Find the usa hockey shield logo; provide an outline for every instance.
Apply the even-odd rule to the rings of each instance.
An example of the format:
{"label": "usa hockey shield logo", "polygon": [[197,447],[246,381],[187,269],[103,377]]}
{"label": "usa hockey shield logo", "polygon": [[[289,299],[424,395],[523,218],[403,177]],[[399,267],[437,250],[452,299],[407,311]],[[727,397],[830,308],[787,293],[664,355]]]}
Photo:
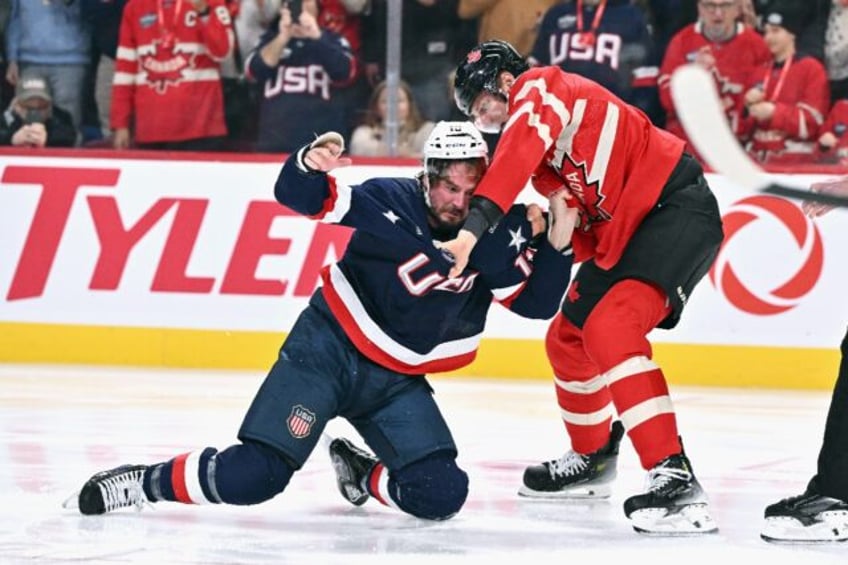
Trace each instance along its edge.
{"label": "usa hockey shield logo", "polygon": [[290,433],[295,438],[300,439],[306,437],[311,433],[312,427],[316,419],[315,414],[301,405],[297,405],[292,408],[291,413],[287,419],[287,426]]}

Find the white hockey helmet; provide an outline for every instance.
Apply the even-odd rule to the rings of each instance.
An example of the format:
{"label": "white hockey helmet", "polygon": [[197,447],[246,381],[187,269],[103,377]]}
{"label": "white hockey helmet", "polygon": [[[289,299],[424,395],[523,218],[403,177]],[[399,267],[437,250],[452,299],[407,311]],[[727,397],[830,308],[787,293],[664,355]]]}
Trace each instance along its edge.
{"label": "white hockey helmet", "polygon": [[424,169],[431,174],[430,160],[457,160],[481,158],[488,164],[488,147],[480,132],[470,121],[439,121],[431,132],[425,144],[423,152],[424,158]]}

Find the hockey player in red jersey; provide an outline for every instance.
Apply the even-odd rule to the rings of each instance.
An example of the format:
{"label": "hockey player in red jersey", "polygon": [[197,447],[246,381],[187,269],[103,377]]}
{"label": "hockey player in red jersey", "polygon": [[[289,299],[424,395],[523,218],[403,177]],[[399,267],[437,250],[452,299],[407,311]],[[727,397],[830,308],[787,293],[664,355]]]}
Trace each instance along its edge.
{"label": "hockey player in red jersey", "polygon": [[131,143],[146,148],[194,150],[218,150],[226,132],[220,70],[220,63],[231,53],[235,42],[229,10],[223,0],[131,0],[123,10],[112,90],[111,126],[114,131],[113,145],[119,149],[128,148]]}
{"label": "hockey player in red jersey", "polygon": [[624,509],[637,531],[652,533],[703,533],[716,531],[705,496],[684,453],[665,377],[653,357],[647,334],[655,328],[674,328],[694,287],[711,266],[723,237],[720,212],[696,159],[684,152],[684,141],[652,125],[646,116],[592,81],[551,66],[529,69],[518,53],[506,42],[488,41],[474,48],[456,70],[455,89],[457,106],[485,131],[502,130],[492,163],[471,200],[471,210],[457,238],[443,246],[455,259],[455,269],[460,272],[478,238],[500,218],[529,180],[542,196],[564,190],[581,213],[572,241],[576,260],[582,263],[547,334],[546,348],[555,376],[557,398],[573,448],[563,458],[527,468],[521,493],[528,496],[559,497],[591,497],[605,494],[615,471],[618,443],[623,432],[620,422],[611,423],[616,410],[649,476],[648,492],[627,499]]}

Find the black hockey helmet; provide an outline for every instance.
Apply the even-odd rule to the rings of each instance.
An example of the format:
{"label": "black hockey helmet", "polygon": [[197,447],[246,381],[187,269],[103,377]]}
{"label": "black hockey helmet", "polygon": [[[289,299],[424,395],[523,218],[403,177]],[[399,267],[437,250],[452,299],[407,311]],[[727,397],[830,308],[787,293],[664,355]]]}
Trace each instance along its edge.
{"label": "black hockey helmet", "polygon": [[517,77],[530,67],[525,60],[511,44],[501,40],[490,40],[480,44],[470,51],[457,70],[454,83],[454,93],[457,106],[465,115],[470,116],[473,102],[481,92],[485,91],[495,94],[499,94],[497,83],[500,72],[507,71]]}

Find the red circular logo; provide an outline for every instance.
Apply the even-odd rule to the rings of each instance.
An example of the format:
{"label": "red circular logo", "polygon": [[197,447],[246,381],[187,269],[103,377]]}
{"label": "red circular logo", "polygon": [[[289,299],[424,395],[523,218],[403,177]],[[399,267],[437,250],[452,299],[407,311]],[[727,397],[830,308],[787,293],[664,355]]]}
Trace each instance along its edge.
{"label": "red circular logo", "polygon": [[[803,297],[810,292],[818,280],[823,266],[823,247],[820,233],[814,223],[808,219],[797,205],[785,199],[768,196],[753,196],[737,201],[723,217],[725,237],[709,276],[714,286],[737,308],[748,313],[758,315],[772,315],[784,312],[797,306]],[[764,285],[755,283],[740,276],[731,263],[730,245],[734,238],[755,221],[772,221],[778,221],[788,232],[795,244],[791,249],[780,249],[781,259],[786,258],[786,264],[798,264],[795,272],[782,281],[769,281]],[[780,245],[780,237],[756,241],[759,251],[773,251],[768,246]],[[758,252],[754,249],[745,256],[750,258]]]}

